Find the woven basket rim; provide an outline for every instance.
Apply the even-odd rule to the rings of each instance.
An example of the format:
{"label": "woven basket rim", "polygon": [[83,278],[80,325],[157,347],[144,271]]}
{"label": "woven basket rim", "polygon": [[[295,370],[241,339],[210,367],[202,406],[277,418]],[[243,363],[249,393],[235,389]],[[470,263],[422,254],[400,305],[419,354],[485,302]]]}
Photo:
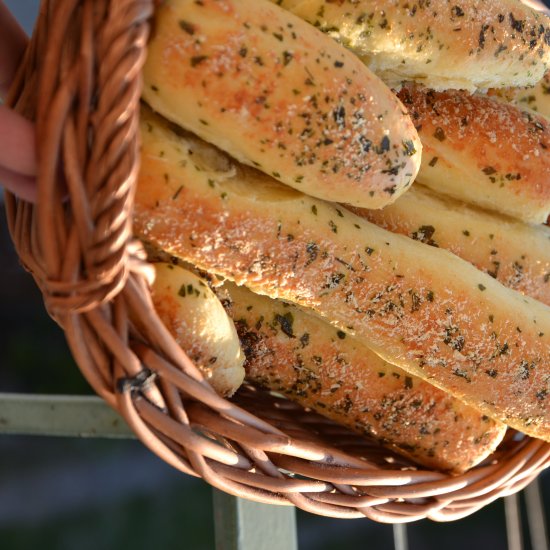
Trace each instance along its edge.
{"label": "woven basket rim", "polygon": [[[351,433],[310,412],[306,428],[287,429],[290,421],[299,422],[303,409],[246,385],[232,402],[217,395],[155,315],[148,289],[151,275],[142,246],[132,238],[131,227],[134,191],[139,162],[137,127],[141,82],[140,76],[154,4],[153,0],[43,0],[37,25],[7,103],[36,122],[39,160],[39,200],[34,206],[6,193],[6,205],[9,228],[20,258],[42,290],[49,313],[64,328],[69,346],[83,374],[97,393],[122,414],[139,439],[166,462],[185,473],[198,476],[223,491],[259,502],[296,506],[316,514],[340,518],[366,517],[380,522],[399,523],[428,518],[439,522],[463,518],[498,498],[520,491],[550,464],[550,444],[511,432],[496,452],[479,466],[457,476],[421,468],[355,434],[353,446],[330,445],[310,435],[330,427],[346,441]],[[145,341],[132,332],[129,311],[150,320]],[[261,417],[254,405],[260,398],[265,409]]]}

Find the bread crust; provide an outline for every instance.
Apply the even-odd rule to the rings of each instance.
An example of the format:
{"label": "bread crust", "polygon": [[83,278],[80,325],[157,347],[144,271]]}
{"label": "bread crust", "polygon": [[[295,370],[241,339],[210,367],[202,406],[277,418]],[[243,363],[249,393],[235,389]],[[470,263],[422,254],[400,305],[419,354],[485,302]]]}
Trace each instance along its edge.
{"label": "bread crust", "polygon": [[164,262],[155,262],[156,278],[152,288],[153,303],[160,318],[179,344],[219,394],[225,396],[232,396],[243,382],[245,373],[243,366],[244,357],[234,325],[227,316],[221,303],[206,283],[198,276],[180,266]]}
{"label": "bread crust", "polygon": [[548,17],[514,0],[431,0],[427,2],[411,2],[399,0],[338,0],[329,2],[322,0],[273,0],[326,32],[360,56],[369,67],[391,85],[397,85],[404,81],[415,81],[437,90],[450,88],[472,90],[493,87],[534,85],[550,66],[550,30]]}
{"label": "bread crust", "polygon": [[544,223],[550,212],[550,122],[542,117],[486,96],[471,95],[463,91],[436,92],[417,86],[406,86],[399,92],[399,96],[409,110],[423,142],[424,152],[418,180],[435,191],[530,223]]}
{"label": "bread crust", "polygon": [[241,166],[194,138],[178,136],[144,115],[142,163],[134,219],[136,233],[174,255],[187,259],[201,268],[216,273],[265,295],[294,302],[310,309],[346,333],[358,336],[374,351],[388,361],[440,387],[492,417],[536,437],[550,439],[549,411],[547,404],[550,381],[550,308],[510,290],[450,253],[380,229],[352,213],[286,188],[256,171]]}
{"label": "bread crust", "polygon": [[395,233],[399,233],[433,246],[443,248],[462,258],[496,279],[504,285],[550,306],[550,228],[542,225],[530,225],[436,194],[419,184],[416,184],[393,204],[381,210],[351,209],[357,214],[383,228]]}
{"label": "bread crust", "polygon": [[286,184],[314,196],[377,209],[394,201],[413,181],[420,165],[421,145],[413,125],[401,103],[382,82],[351,53],[300,19],[265,0],[170,0],[162,3],[156,12],[154,35],[148,46],[148,59],[144,69],[144,99],[158,113],[224,150],[240,161],[263,171]]}
{"label": "bread crust", "polygon": [[226,282],[216,290],[229,314],[234,320],[247,357],[245,365],[247,380],[266,389],[284,394],[290,399],[362,434],[375,437],[386,446],[430,468],[461,473],[479,463],[491,453],[501,441],[505,431],[504,425],[491,419],[424,381],[386,362],[356,339],[292,305],[254,294],[245,288]]}

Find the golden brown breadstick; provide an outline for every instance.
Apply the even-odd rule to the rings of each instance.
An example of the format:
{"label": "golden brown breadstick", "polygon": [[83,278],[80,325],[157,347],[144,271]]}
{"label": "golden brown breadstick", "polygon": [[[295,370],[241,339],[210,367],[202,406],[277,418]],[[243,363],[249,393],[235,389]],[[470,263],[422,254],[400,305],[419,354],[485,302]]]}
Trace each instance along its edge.
{"label": "golden brown breadstick", "polygon": [[310,309],[347,333],[355,335],[387,361],[429,381],[491,416],[534,436],[550,439],[549,411],[547,405],[550,382],[550,308],[505,287],[486,274],[448,252],[378,228],[354,214],[281,185],[257,171],[244,167],[192,136],[176,135],[159,121],[142,114],[143,147],[134,223],[137,234],[168,252],[261,293],[291,301]]}
{"label": "golden brown breadstick", "polygon": [[393,0],[272,0],[326,32],[363,58],[370,68],[392,85],[405,81],[415,80],[435,89],[457,88],[471,91],[480,88],[511,86],[524,86],[537,83],[550,64],[550,32],[548,18],[515,0],[461,0],[450,2],[446,0],[432,0],[424,2],[397,2]]}
{"label": "golden brown breadstick", "polygon": [[540,116],[523,111],[512,105],[484,96],[472,96],[463,91],[436,92],[417,86],[409,86],[403,88],[398,94],[409,110],[423,142],[424,150],[418,181],[437,192],[532,223],[543,223],[550,212],[550,126],[550,122]]}
{"label": "golden brown breadstick", "polygon": [[226,282],[216,291],[235,322],[247,357],[246,366],[246,379],[269,390],[281,393],[293,400],[362,434],[374,436],[387,446],[423,465],[456,473],[463,472],[481,461],[494,450],[504,435],[505,427],[426,382],[388,363],[372,352],[358,340],[294,306],[254,294],[245,288]]}
{"label": "golden brown breadstick", "polygon": [[245,372],[243,367],[244,357],[235,328],[215,294],[201,278],[180,266],[162,262],[155,264],[156,278],[152,290],[152,299],[160,318],[173,335],[178,343],[202,372],[210,383],[219,394],[230,397],[242,384]]}
{"label": "golden brown breadstick", "polygon": [[148,60],[144,68],[144,99],[160,114],[226,151],[243,163],[256,167],[286,184],[314,196],[372,208],[379,208],[394,201],[414,179],[419,168],[421,145],[413,125],[400,102],[383,83],[352,54],[302,20],[265,0],[168,0],[156,10],[155,32],[148,46]]}
{"label": "golden brown breadstick", "polygon": [[498,215],[434,193],[416,183],[410,190],[393,204],[381,210],[351,209],[356,213],[375,224],[395,233],[400,233],[430,245],[447,249],[498,280],[506,286],[550,305],[550,228],[542,225],[528,225],[514,219]]}

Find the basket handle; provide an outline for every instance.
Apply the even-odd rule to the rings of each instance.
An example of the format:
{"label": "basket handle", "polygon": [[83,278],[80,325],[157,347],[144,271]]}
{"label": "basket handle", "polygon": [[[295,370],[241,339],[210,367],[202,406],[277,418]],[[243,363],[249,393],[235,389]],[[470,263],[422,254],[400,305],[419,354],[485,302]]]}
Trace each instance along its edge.
{"label": "basket handle", "polygon": [[23,263],[33,275],[42,291],[49,313],[59,321],[64,314],[90,311],[109,301],[124,288],[131,268],[142,264],[129,261],[131,243],[134,250],[138,248],[132,238],[131,223],[135,186],[139,165],[138,123],[141,86],[141,69],[145,58],[150,19],[154,8],[153,0],[47,0],[42,4],[37,26],[7,102],[25,116],[36,120],[38,167],[38,200],[36,205],[27,204],[7,192],[6,202],[10,232]]}

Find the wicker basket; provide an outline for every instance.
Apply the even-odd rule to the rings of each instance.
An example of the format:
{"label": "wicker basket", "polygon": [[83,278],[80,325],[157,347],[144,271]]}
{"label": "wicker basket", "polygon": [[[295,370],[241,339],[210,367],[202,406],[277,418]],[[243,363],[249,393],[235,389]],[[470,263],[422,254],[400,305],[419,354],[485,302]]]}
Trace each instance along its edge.
{"label": "wicker basket", "polygon": [[[154,4],[153,0],[45,0],[42,6],[37,27],[7,102],[37,123],[39,166],[38,205],[30,205],[7,193],[6,202],[10,231],[22,261],[41,288],[49,314],[63,327],[74,357],[94,390],[122,414],[140,439],[155,453],[180,471],[201,477],[220,490],[259,502],[292,505],[317,514],[341,518],[367,517],[382,522],[408,522],[424,518],[447,522],[470,514],[497,498],[520,490],[550,464],[550,445],[511,431],[494,455],[467,473],[456,477],[421,469],[371,442],[289,402],[246,386],[229,402],[216,394],[168,333],[153,311],[148,289],[150,270],[141,247],[131,236],[131,216],[139,156],[137,136],[141,71]],[[146,342],[136,336],[128,320],[133,314],[147,320]]]}

